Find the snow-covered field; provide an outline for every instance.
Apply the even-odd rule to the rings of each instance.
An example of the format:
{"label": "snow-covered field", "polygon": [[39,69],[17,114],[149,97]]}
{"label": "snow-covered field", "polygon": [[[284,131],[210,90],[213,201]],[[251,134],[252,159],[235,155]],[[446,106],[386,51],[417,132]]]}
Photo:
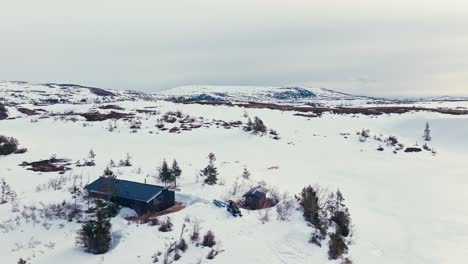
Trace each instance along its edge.
{"label": "snow-covered field", "polygon": [[[81,117],[74,121],[57,118],[41,118],[15,113],[18,118],[0,121],[0,134],[15,137],[29,152],[0,157],[0,178],[4,178],[17,193],[19,209],[27,206],[74,200],[67,190],[36,190],[51,179],[59,177],[58,173],[36,173],[17,165],[23,162],[49,158],[53,155],[75,161],[85,158],[91,148],[96,154],[96,167],[72,167],[63,176],[80,175],[85,184],[99,177],[111,159],[118,161],[128,153],[132,155],[133,167],[115,168],[119,178],[135,181],[155,183],[152,177],[163,160],[177,159],[183,171],[176,199],[185,203],[186,208],[170,215],[174,223],[174,231],[166,233],[159,232],[156,227],[127,221],[118,216],[111,221],[115,239],[112,249],[104,255],[91,255],[75,245],[76,232],[82,225],[64,220],[50,221],[51,226],[14,219],[19,213],[11,213],[11,203],[0,205],[0,247],[1,263],[16,263],[20,257],[35,263],[151,263],[154,254],[165,249],[170,241],[179,237],[182,224],[187,217],[201,220],[202,233],[212,229],[223,251],[213,260],[206,259],[209,250],[191,244],[178,263],[196,263],[199,258],[204,263],[340,263],[328,260],[326,242],[321,248],[308,242],[312,230],[306,224],[299,210],[295,210],[289,221],[283,222],[276,220],[276,211],[272,210],[269,222],[262,224],[258,212],[243,210],[244,218],[233,218],[224,210],[214,206],[210,200],[224,198],[232,184],[245,167],[252,173],[250,186],[264,180],[270,186],[293,195],[309,184],[318,184],[333,191],[339,188],[343,193],[350,211],[354,228],[353,242],[348,253],[354,263],[375,264],[407,263],[411,264],[462,263],[468,258],[468,207],[465,203],[468,199],[468,138],[468,116],[455,116],[421,112],[400,115],[362,116],[324,114],[321,118],[307,118],[280,111],[261,109],[246,109],[249,116],[259,116],[267,126],[279,132],[280,140],[249,134],[239,128],[226,129],[215,125],[177,133],[158,130],[155,126],[158,115],[140,114],[142,126],[136,133],[131,133],[130,123],[120,120],[113,132],[108,131],[109,121],[87,122]],[[205,120],[245,121],[245,109],[238,107],[191,105],[157,101],[121,101],[116,104],[128,111],[150,107],[162,112],[179,110],[194,117],[202,116]],[[407,147],[423,143],[421,136],[426,122],[430,122],[433,140],[428,145],[436,150],[436,156],[427,150],[419,153],[392,152],[391,148],[384,145],[384,151],[375,150],[382,143],[372,139],[360,143],[356,132],[368,128],[372,135],[395,136]],[[197,174],[206,164],[209,151],[216,155],[221,180],[225,185],[203,186]],[[23,105],[30,109],[41,108],[51,112],[86,111],[96,105],[89,104],[62,104],[46,106]]]}

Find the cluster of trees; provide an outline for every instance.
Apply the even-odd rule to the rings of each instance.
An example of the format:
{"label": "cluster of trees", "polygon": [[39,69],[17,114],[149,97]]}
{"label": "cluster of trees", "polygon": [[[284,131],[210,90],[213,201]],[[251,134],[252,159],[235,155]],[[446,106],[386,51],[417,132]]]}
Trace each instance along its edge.
{"label": "cluster of trees", "polygon": [[253,122],[250,117],[249,117],[247,122],[244,128],[245,131],[250,131],[255,134],[262,134],[266,133],[268,129],[267,128],[261,119],[257,116],[255,116]]}
{"label": "cluster of trees", "polygon": [[19,143],[17,139],[12,137],[8,137],[1,135],[0,136],[0,156],[5,155],[24,153],[28,150],[24,148],[19,148]]}
{"label": "cluster of trees", "polygon": [[330,240],[328,244],[329,250],[329,259],[338,259],[348,252],[348,243],[346,239],[351,236],[351,219],[349,211],[344,202],[345,200],[340,190],[331,193],[327,196],[326,192],[319,187],[308,186],[303,189],[298,198],[300,204],[303,208],[305,220],[311,224],[315,229],[311,237],[310,242],[321,246],[321,241],[325,239],[328,233]]}
{"label": "cluster of trees", "polygon": [[204,182],[207,184],[212,185],[216,184],[218,180],[218,173],[217,168],[214,163],[216,161],[216,157],[213,153],[209,153],[208,157],[209,161],[208,165],[203,169],[200,172],[200,176],[204,178]]}
{"label": "cluster of trees", "polygon": [[92,148],[88,153],[88,156],[81,161],[79,159],[76,164],[78,167],[85,166],[95,166],[95,160],[96,154]]}
{"label": "cluster of trees", "polygon": [[176,160],[174,158],[174,160],[171,167],[170,168],[168,164],[165,159],[160,167],[159,166],[158,172],[157,179],[161,182],[165,184],[165,186],[166,186],[173,183],[176,188],[177,186],[177,181],[180,177],[182,173],[182,171],[178,164]]}

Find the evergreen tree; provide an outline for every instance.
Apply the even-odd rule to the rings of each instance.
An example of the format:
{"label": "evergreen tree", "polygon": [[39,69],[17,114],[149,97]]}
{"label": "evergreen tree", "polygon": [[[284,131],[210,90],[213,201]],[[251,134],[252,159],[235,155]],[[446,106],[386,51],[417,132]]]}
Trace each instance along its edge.
{"label": "evergreen tree", "polygon": [[172,181],[172,174],[171,170],[168,165],[165,159],[163,162],[160,168],[159,169],[159,180],[165,184],[165,186]]}
{"label": "evergreen tree", "polygon": [[254,119],[253,125],[253,129],[254,133],[266,133],[267,129],[263,122],[260,118],[256,116]]}
{"label": "evergreen tree", "polygon": [[424,131],[423,139],[426,141],[431,141],[432,138],[431,135],[430,127],[428,122],[426,122],[426,125]]}
{"label": "evergreen tree", "polygon": [[253,123],[250,117],[249,117],[245,127],[244,128],[245,131],[252,131],[253,129]]}
{"label": "evergreen tree", "polygon": [[96,156],[95,152],[91,149],[89,152],[88,156],[90,160],[90,161],[94,161],[94,160]]}
{"label": "evergreen tree", "polygon": [[96,219],[92,219],[85,222],[82,227],[78,232],[77,243],[85,248],[87,252],[94,254],[102,254],[108,251],[110,246],[111,236],[110,232],[111,226],[109,221],[101,211],[98,211],[96,215]]}
{"label": "evergreen tree", "polygon": [[330,216],[331,214],[330,221],[336,222],[335,223],[337,227],[337,233],[338,233],[344,237],[347,237],[350,233],[351,217],[348,209],[344,203],[345,200],[339,188],[334,196],[333,204],[334,211],[330,211]]}
{"label": "evergreen tree", "polygon": [[2,178],[0,181],[0,204],[3,204],[9,202],[7,201],[12,201],[16,198],[16,194],[6,182],[5,179]]}
{"label": "evergreen tree", "polygon": [[179,166],[175,158],[172,164],[171,170],[172,174],[171,181],[175,183],[175,187],[177,187],[177,179],[180,178],[182,171]]}
{"label": "evergreen tree", "polygon": [[102,183],[101,187],[102,191],[106,193],[107,195],[107,200],[110,201],[112,197],[112,196],[116,195],[117,190],[115,186],[117,181],[117,175],[108,167],[107,166],[101,177],[102,179]]}
{"label": "evergreen tree", "polygon": [[216,158],[214,154],[213,153],[209,153],[208,157],[209,159],[209,164],[202,170],[201,171],[201,176],[206,178],[205,179],[204,182],[210,185],[216,184],[218,179],[217,178],[218,174],[217,169],[214,164],[214,163],[216,160]]}
{"label": "evergreen tree", "polygon": [[244,170],[242,174],[242,177],[247,180],[249,180],[251,175],[249,171],[248,172],[247,168],[244,168]]}
{"label": "evergreen tree", "polygon": [[321,228],[320,213],[319,199],[316,190],[314,190],[312,186],[308,185],[310,186],[304,188],[301,193],[300,199],[300,203],[303,207],[304,211],[304,216],[306,220],[307,221],[314,225],[315,227],[319,229]]}

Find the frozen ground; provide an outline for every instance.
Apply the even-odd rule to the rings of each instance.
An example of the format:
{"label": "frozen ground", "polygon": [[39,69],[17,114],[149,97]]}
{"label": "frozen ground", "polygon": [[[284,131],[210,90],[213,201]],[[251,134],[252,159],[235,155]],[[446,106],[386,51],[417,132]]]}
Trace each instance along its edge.
{"label": "frozen ground", "polygon": [[[248,115],[261,117],[267,126],[277,130],[282,138],[278,141],[249,134],[237,128],[228,129],[213,126],[175,134],[155,129],[156,116],[142,114],[142,128],[135,133],[130,133],[129,123],[119,120],[115,131],[108,132],[109,121],[89,123],[80,118],[75,122],[51,118],[42,119],[15,113],[19,118],[0,121],[0,134],[16,137],[22,146],[28,148],[28,153],[0,157],[0,173],[18,194],[19,207],[71,200],[71,195],[65,190],[48,190],[37,192],[36,187],[59,175],[55,173],[35,173],[17,165],[22,162],[48,158],[53,154],[74,160],[83,159],[91,148],[96,152],[96,167],[73,167],[65,175],[82,175],[86,183],[99,177],[110,159],[119,160],[127,153],[132,154],[134,166],[127,168],[117,168],[120,179],[153,182],[152,176],[164,158],[168,160],[177,159],[183,171],[178,198],[187,204],[185,209],[171,215],[174,223],[174,232],[162,233],[155,227],[128,222],[118,216],[112,220],[113,231],[119,238],[110,252],[99,256],[89,255],[75,245],[75,234],[80,224],[57,220],[47,230],[43,225],[21,222],[10,230],[0,230],[0,253],[3,263],[16,263],[20,256],[35,263],[151,263],[151,255],[163,250],[170,240],[179,236],[181,226],[186,216],[197,217],[202,223],[202,233],[212,229],[225,250],[213,260],[204,259],[209,249],[198,248],[191,244],[178,263],[194,263],[201,257],[204,263],[334,263],[327,259],[327,246],[320,248],[307,242],[311,229],[306,226],[300,211],[295,211],[289,222],[279,222],[273,209],[270,223],[261,224],[258,213],[244,210],[244,218],[234,218],[210,203],[212,199],[222,198],[245,166],[252,172],[252,184],[262,180],[284,192],[295,195],[306,185],[317,183],[331,190],[341,189],[349,206],[354,226],[354,242],[350,247],[350,256],[354,263],[375,264],[407,263],[412,264],[462,263],[468,258],[468,206],[464,205],[468,198],[468,166],[468,117],[426,113],[409,113],[401,115],[384,115],[376,117],[326,114],[319,118],[307,119],[284,111],[248,109]],[[192,116],[202,116],[206,119],[237,120],[245,121],[243,108],[231,107],[174,104],[168,102],[124,101],[116,103],[128,110],[152,107],[163,113],[169,110],[179,110]],[[376,141],[359,142],[356,132],[368,128],[372,134],[394,135],[407,146],[422,144],[422,131],[427,120],[431,125],[434,140],[428,144],[438,152],[435,156],[426,151],[419,153],[394,153],[387,147],[381,152],[376,150],[380,143]],[[206,157],[209,152],[215,153],[223,186],[202,186],[195,175],[208,163]],[[71,111],[86,111],[94,105],[82,105],[25,106],[56,112]],[[9,204],[0,205],[0,222],[6,223],[13,215]],[[346,139],[341,133],[351,133]]]}

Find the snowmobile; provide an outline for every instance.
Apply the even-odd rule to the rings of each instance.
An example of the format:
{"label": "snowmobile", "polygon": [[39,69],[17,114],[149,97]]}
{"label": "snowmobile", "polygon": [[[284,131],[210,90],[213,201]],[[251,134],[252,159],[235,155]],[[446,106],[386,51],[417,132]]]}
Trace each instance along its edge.
{"label": "snowmobile", "polygon": [[216,206],[221,207],[226,207],[226,203],[215,199],[214,201],[213,199],[213,202]]}
{"label": "snowmobile", "polygon": [[242,216],[242,214],[238,206],[234,201],[230,200],[229,199],[227,206],[227,211],[228,211],[235,217],[237,217],[238,214],[241,218]]}

